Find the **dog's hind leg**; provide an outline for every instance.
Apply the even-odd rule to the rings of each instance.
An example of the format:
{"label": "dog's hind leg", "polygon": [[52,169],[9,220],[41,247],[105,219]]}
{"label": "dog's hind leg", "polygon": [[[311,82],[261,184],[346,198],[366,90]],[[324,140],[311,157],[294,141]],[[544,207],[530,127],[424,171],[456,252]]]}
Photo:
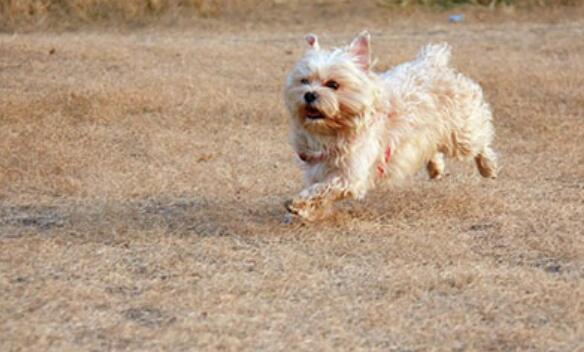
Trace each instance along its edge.
{"label": "dog's hind leg", "polygon": [[496,153],[492,150],[490,146],[486,145],[475,157],[476,164],[481,176],[488,178],[496,178],[498,169],[497,168],[497,157]]}
{"label": "dog's hind leg", "polygon": [[428,174],[431,179],[440,179],[444,175],[445,165],[443,154],[441,152],[437,152],[427,164],[426,167]]}

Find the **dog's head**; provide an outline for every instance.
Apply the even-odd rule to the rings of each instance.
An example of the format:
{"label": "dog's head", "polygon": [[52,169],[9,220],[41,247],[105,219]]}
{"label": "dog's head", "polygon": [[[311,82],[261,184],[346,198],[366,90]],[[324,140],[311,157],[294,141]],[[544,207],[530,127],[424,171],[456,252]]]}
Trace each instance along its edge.
{"label": "dog's head", "polygon": [[304,56],[296,65],[287,78],[284,92],[286,104],[292,116],[309,132],[324,135],[336,135],[345,133],[355,130],[365,114],[375,103],[377,92],[370,69],[370,34],[362,31],[347,47],[329,50],[321,49],[316,35],[310,34],[305,37],[309,47]]}

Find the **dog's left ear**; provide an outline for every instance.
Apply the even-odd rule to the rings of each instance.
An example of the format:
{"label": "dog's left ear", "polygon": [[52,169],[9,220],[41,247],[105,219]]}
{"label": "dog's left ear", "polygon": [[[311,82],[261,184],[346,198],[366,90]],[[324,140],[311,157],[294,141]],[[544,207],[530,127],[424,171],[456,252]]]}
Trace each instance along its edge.
{"label": "dog's left ear", "polygon": [[352,41],[348,48],[348,52],[355,56],[357,60],[357,64],[361,67],[366,71],[368,71],[371,63],[370,46],[370,35],[368,31],[363,31]]}
{"label": "dog's left ear", "polygon": [[305,36],[305,39],[310,47],[315,50],[317,50],[320,48],[317,36],[314,34],[310,33]]}

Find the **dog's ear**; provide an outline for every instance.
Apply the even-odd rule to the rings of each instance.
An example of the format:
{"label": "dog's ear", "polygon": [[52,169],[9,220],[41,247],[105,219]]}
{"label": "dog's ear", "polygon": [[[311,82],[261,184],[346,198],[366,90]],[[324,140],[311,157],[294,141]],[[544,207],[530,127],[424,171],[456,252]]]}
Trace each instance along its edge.
{"label": "dog's ear", "polygon": [[370,34],[366,31],[362,31],[358,36],[354,38],[350,45],[349,44],[348,52],[355,56],[357,64],[365,70],[368,71],[371,63],[370,44]]}
{"label": "dog's ear", "polygon": [[314,34],[310,33],[305,36],[305,39],[310,47],[315,50],[317,50],[320,48],[317,36]]}

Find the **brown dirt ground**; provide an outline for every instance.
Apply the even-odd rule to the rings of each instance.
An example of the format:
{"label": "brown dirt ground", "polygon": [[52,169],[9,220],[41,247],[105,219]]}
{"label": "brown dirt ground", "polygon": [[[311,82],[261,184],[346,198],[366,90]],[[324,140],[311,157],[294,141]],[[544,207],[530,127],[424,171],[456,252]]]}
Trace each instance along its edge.
{"label": "brown dirt ground", "polygon": [[[378,350],[401,351],[450,350],[501,350],[584,351],[584,15],[572,10],[498,16],[482,12],[468,12],[465,24],[447,24],[447,13],[391,15],[379,10],[334,17],[334,11],[322,6],[319,15],[279,21],[280,13],[255,21],[208,19],[189,25],[147,27],[139,30],[91,29],[61,33],[0,34],[0,351],[159,350]],[[302,34],[317,30],[324,44],[342,45],[364,27],[369,27],[380,70],[413,57],[420,46],[431,41],[449,41],[454,49],[454,65],[481,83],[493,107],[503,168],[497,181],[481,180],[472,164],[449,163],[450,177],[433,183],[422,174],[399,188],[373,191],[364,202],[346,202],[335,217],[320,224],[284,226],[282,202],[301,188],[301,175],[287,142],[287,120],[280,92],[285,74],[304,49]]]}

